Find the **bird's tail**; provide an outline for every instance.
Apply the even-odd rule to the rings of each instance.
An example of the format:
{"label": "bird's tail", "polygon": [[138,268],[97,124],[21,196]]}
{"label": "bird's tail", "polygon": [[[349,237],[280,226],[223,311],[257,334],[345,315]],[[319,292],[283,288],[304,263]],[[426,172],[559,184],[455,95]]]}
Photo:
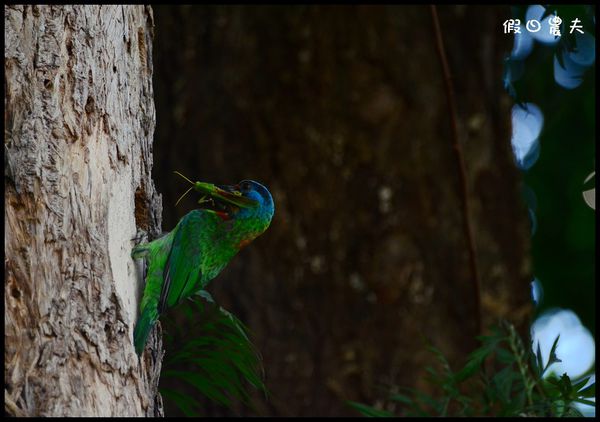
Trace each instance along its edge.
{"label": "bird's tail", "polygon": [[142,313],[135,327],[134,332],[134,344],[137,355],[141,355],[144,349],[148,336],[156,321],[158,316],[158,313],[156,309],[152,307],[147,307]]}

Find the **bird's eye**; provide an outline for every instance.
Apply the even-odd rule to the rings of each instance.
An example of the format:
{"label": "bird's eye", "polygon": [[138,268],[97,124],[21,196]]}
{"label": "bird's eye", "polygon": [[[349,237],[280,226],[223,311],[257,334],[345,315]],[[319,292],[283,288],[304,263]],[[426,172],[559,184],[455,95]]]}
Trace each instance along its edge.
{"label": "bird's eye", "polygon": [[241,186],[242,190],[242,191],[247,192],[251,190],[251,187],[249,182],[243,182]]}

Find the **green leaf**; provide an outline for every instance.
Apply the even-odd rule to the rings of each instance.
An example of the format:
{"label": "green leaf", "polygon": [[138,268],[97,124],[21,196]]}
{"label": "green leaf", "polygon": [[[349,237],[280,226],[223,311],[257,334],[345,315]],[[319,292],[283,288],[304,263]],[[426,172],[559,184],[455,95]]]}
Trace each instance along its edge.
{"label": "green leaf", "polygon": [[564,415],[565,411],[568,409],[567,405],[564,400],[557,400],[553,402],[552,403],[552,410],[554,414],[554,415],[559,417]]}
{"label": "green leaf", "polygon": [[195,417],[200,416],[198,412],[193,407],[200,409],[200,403],[192,397],[167,388],[160,388],[160,392],[163,398],[167,399],[172,402],[187,416]]}
{"label": "green leaf", "polygon": [[[268,392],[262,379],[262,368],[260,355],[245,332],[245,326],[230,313],[215,304],[205,303],[204,296],[197,296],[181,305],[182,311],[190,323],[186,330],[178,330],[178,325],[166,318],[165,327],[173,324],[175,332],[181,332],[179,339],[180,349],[167,357],[164,366],[163,377],[180,379],[209,399],[229,407],[232,399],[238,399],[251,406],[249,387]],[[178,392],[179,396],[167,393],[167,399],[177,400],[182,403],[183,392]]]}
{"label": "green leaf", "polygon": [[390,412],[382,410],[377,409],[373,407],[361,403],[350,401],[346,402],[352,407],[357,410],[365,416],[372,417],[393,417],[394,415]]}
{"label": "green leaf", "polygon": [[565,374],[564,372],[559,381],[559,388],[564,397],[566,398],[570,397],[573,390],[572,384],[570,379],[566,373]]}
{"label": "green leaf", "polygon": [[481,367],[482,362],[478,360],[469,360],[466,364],[460,371],[455,374],[454,379],[455,383],[460,383],[476,374]]}
{"label": "green leaf", "polygon": [[569,406],[565,414],[563,415],[566,417],[584,417],[584,415],[575,407],[571,405],[572,406]]}
{"label": "green leaf", "polygon": [[209,382],[206,378],[202,377],[197,373],[193,373],[181,371],[163,371],[162,376],[166,378],[172,377],[183,380],[191,385],[204,395],[212,400],[220,403],[226,406],[230,406],[230,401],[214,384]]}
{"label": "green leaf", "polygon": [[541,373],[542,374],[544,369],[543,358],[541,352],[541,348],[540,343],[538,340],[536,356],[537,360],[537,375],[541,377]]}
{"label": "green leaf", "polygon": [[[454,382],[459,383],[473,376],[478,371],[485,360],[493,351],[493,347],[490,348],[491,344],[487,344],[482,347],[477,349],[470,354],[468,358],[467,362],[463,368],[455,374],[454,378]],[[493,342],[494,346],[497,342]]]}
{"label": "green leaf", "polygon": [[413,400],[409,397],[405,395],[397,393],[393,394],[392,394],[390,398],[391,400],[395,401],[409,405],[411,405],[413,404]]}
{"label": "green leaf", "polygon": [[445,369],[449,370],[451,368],[450,367],[449,363],[441,351],[435,347],[429,345],[428,350],[431,352],[435,355]]}
{"label": "green leaf", "polygon": [[425,393],[416,390],[415,393],[416,396],[421,403],[430,407],[439,416],[442,411],[443,407],[443,403],[440,403],[439,401]]}
{"label": "green leaf", "polygon": [[[524,347],[524,342],[510,323],[504,322],[502,326],[504,330],[494,329],[492,335],[478,337],[483,345],[470,354],[463,368],[453,375],[447,360],[439,350],[433,347],[428,349],[435,354],[443,370],[437,370],[432,367],[425,368],[428,374],[425,378],[438,387],[437,395],[431,396],[421,391],[404,387],[394,387],[394,390],[401,390],[403,394],[391,394],[390,398],[403,406],[402,414],[408,416],[574,416],[580,414],[570,405],[574,402],[594,405],[589,399],[595,395],[595,384],[583,388],[590,381],[588,376],[573,382],[566,373],[559,377],[553,373],[545,379],[537,377],[553,363],[560,361],[556,353],[559,336],[553,342],[545,368],[540,343],[534,353],[532,343],[528,348]],[[483,372],[482,365],[490,358],[490,365]],[[382,411],[370,408],[372,416]],[[532,377],[531,370],[536,372]]]}
{"label": "green leaf", "polygon": [[510,365],[514,363],[515,361],[515,355],[511,352],[510,351],[503,348],[498,348],[496,351],[496,358],[498,362],[506,365]]}
{"label": "green leaf", "polygon": [[556,350],[560,336],[560,333],[556,338],[554,342],[550,351],[549,358],[549,360],[547,364],[545,369],[546,369],[552,364],[558,362],[563,362],[557,357],[556,352]]}
{"label": "green leaf", "polygon": [[[411,403],[409,412],[407,410],[407,416],[431,416],[430,412],[427,412],[416,399],[410,399],[412,403]],[[398,387],[399,389],[408,393],[415,396],[419,394],[417,390],[412,388],[404,387]]]}
{"label": "green leaf", "polygon": [[577,392],[582,389],[583,386],[586,385],[589,380],[591,376],[586,376],[588,377],[583,377],[583,378],[577,381],[573,384],[573,390]]}
{"label": "green leaf", "polygon": [[513,384],[515,381],[520,379],[520,375],[513,370],[511,366],[508,366],[501,370],[493,376],[492,380],[498,394],[498,398],[505,404],[509,403]]}
{"label": "green leaf", "polygon": [[580,391],[577,392],[577,395],[583,397],[595,397],[595,383],[594,383]]}
{"label": "green leaf", "polygon": [[588,405],[596,407],[595,406],[595,401],[588,400],[583,398],[577,398],[572,400],[575,402],[576,402]]}
{"label": "green leaf", "polygon": [[556,386],[560,385],[560,381],[553,373],[552,375],[546,378],[545,381],[551,384]]}

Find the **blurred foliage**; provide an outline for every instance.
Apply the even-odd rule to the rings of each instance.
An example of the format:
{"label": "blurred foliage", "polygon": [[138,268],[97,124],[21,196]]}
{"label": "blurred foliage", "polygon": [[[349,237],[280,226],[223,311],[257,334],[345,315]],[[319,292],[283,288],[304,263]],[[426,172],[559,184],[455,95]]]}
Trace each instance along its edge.
{"label": "blurred foliage", "polygon": [[[401,407],[402,416],[518,416],[582,416],[573,405],[579,403],[595,405],[590,399],[595,396],[595,382],[588,386],[589,375],[573,382],[565,373],[559,378],[553,375],[543,378],[544,373],[552,363],[560,361],[555,352],[560,338],[555,339],[548,360],[544,365],[540,348],[535,355],[526,347],[511,323],[502,322],[499,327],[493,328],[490,336],[480,336],[481,346],[471,353],[464,367],[457,372],[453,372],[445,356],[435,347],[428,348],[437,357],[438,368],[428,367],[429,376],[428,381],[436,387],[439,395],[430,395],[411,388],[400,388],[389,396],[390,403]],[[386,417],[394,416],[394,412],[354,402],[348,403],[365,416]]]}
{"label": "blurred foliage", "polygon": [[[530,194],[529,205],[533,210],[537,229],[532,238],[533,272],[543,286],[544,300],[537,312],[556,307],[571,308],[579,315],[584,325],[595,331],[595,211],[588,207],[583,199],[584,181],[595,168],[595,132],[596,112],[595,63],[584,75],[582,85],[570,91],[558,85],[554,79],[553,58],[555,54],[560,61],[565,51],[573,51],[575,33],[569,34],[569,23],[576,18],[580,19],[586,32],[595,36],[595,6],[582,5],[552,6],[547,9],[547,13],[554,12],[563,20],[562,38],[555,45],[546,45],[536,42],[533,51],[524,62],[524,74],[514,84],[517,100],[536,103],[544,113],[544,126],[540,137],[541,149],[539,160],[522,176]],[[513,17],[523,19],[527,5],[512,8]]]}
{"label": "blurred foliage", "polygon": [[[177,390],[161,386],[160,391],[166,402],[167,407],[176,406],[187,416],[198,416],[202,414],[202,407],[197,397],[190,395],[189,391],[195,392],[225,406],[230,406],[233,398],[251,406],[248,390],[252,388],[267,392],[262,378],[263,373],[260,356],[247,335],[247,329],[236,317],[213,302],[209,294],[203,291],[197,297],[181,304],[179,311],[185,315],[185,322],[184,326],[167,317],[163,318],[164,337],[167,353],[162,370],[161,381],[171,378],[180,380],[190,385],[192,390]],[[172,351],[170,345],[181,345],[178,350]]]}
{"label": "blurred foliage", "polygon": [[[545,123],[541,136],[541,153],[535,165],[523,173],[525,185],[524,194],[532,219],[532,253],[535,275],[543,285],[543,302],[537,308],[538,313],[557,306],[573,309],[591,331],[595,331],[595,213],[583,200],[584,181],[595,168],[595,64],[583,76],[583,83],[575,89],[565,89],[556,83],[552,59],[556,56],[562,66],[563,55],[575,49],[574,34],[568,34],[568,24],[577,17],[582,21],[584,29],[595,36],[594,6],[551,6],[543,17],[554,12],[566,23],[560,41],[552,45],[536,42],[532,53],[520,64],[509,58],[505,61],[505,87],[516,103],[533,102],[543,110]],[[559,377],[553,374],[543,377],[550,364],[561,361],[555,352],[561,338],[554,341],[548,361],[544,363],[539,345],[535,354],[525,346],[512,325],[505,322],[488,336],[477,337],[483,345],[471,353],[464,367],[457,372],[452,371],[448,361],[437,348],[429,348],[437,357],[439,369],[428,367],[429,382],[437,387],[438,394],[430,395],[416,389],[393,387],[388,404],[392,407],[401,406],[403,416],[583,416],[573,405],[579,403],[595,406],[595,382],[588,386],[589,375],[572,381],[566,373]],[[365,416],[394,416],[395,412],[354,402],[348,403]],[[523,20],[528,5],[512,8],[512,17]]]}

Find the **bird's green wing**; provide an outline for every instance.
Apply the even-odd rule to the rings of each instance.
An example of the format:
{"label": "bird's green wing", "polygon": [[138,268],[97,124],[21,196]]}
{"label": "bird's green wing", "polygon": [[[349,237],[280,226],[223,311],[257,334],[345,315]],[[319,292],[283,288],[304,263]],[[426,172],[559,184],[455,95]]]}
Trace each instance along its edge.
{"label": "bird's green wing", "polygon": [[158,307],[159,313],[176,305],[181,300],[191,294],[201,276],[201,245],[203,233],[203,222],[206,217],[204,213],[198,210],[194,210],[183,217],[176,227],[176,231],[163,274],[163,283]]}

